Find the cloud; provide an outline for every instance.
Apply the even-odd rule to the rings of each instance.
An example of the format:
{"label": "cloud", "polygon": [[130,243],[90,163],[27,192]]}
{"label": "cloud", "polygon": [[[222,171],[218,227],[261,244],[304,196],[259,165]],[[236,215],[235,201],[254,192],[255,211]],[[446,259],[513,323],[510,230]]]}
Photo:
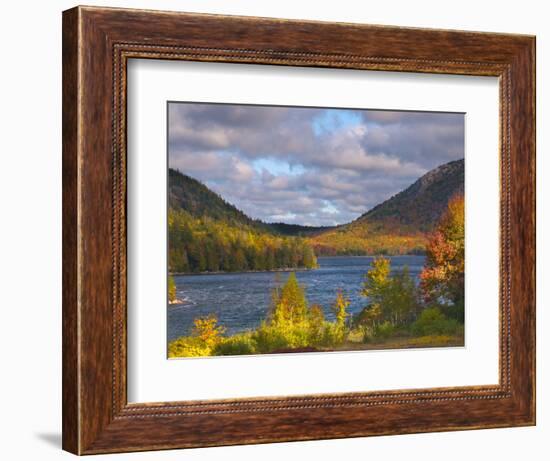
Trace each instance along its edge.
{"label": "cloud", "polygon": [[329,109],[189,103],[170,103],[169,108],[169,165],[200,180],[251,216],[270,222],[277,221],[315,225],[330,225],[348,222],[406,187],[427,171],[441,164],[464,156],[464,114]]}
{"label": "cloud", "polygon": [[409,161],[427,169],[433,168],[434,159],[444,163],[464,156],[464,115],[455,113],[421,112],[398,112],[364,111],[362,115],[365,124],[369,130],[368,135],[363,140],[363,147],[374,154],[381,153],[388,155],[405,157]]}

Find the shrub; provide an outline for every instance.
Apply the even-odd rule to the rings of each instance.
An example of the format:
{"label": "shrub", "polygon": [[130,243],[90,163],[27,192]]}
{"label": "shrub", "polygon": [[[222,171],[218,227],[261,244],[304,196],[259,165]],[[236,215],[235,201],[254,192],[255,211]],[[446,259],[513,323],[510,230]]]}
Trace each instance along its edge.
{"label": "shrub", "polygon": [[251,333],[242,333],[222,339],[214,348],[211,355],[248,355],[256,353],[257,344],[253,338]]}
{"label": "shrub", "polygon": [[209,316],[196,318],[194,321],[194,326],[192,336],[185,337],[181,337],[169,343],[168,352],[169,358],[182,357],[193,357],[208,356],[212,354],[213,348],[217,346],[222,339],[221,336],[226,329],[221,326],[217,326],[217,318],[214,314]]}
{"label": "shrub", "polygon": [[260,353],[267,353],[272,351],[289,347],[289,342],[282,329],[264,324],[263,324],[254,332],[254,339],[256,343],[257,351]]}
{"label": "shrub", "polygon": [[194,320],[193,336],[199,338],[207,347],[211,348],[218,344],[221,336],[225,331],[225,327],[217,325],[217,317],[213,314],[206,317],[199,317]]}
{"label": "shrub", "polygon": [[343,336],[342,338],[343,331],[340,325],[336,323],[330,322],[325,322],[321,339],[320,344],[324,346],[335,346],[339,344],[343,341]]}
{"label": "shrub", "polygon": [[197,337],[181,337],[169,343],[168,352],[168,358],[189,357],[199,357],[211,355],[211,347],[207,345],[204,341]]}
{"label": "shrub", "polygon": [[395,326],[391,323],[388,321],[386,321],[382,323],[375,326],[374,329],[373,336],[378,339],[387,339],[395,334],[396,330]]}
{"label": "shrub", "polygon": [[302,322],[298,323],[279,323],[276,325],[263,324],[252,334],[257,346],[257,352],[262,353],[267,353],[283,349],[290,349],[306,347],[312,345],[312,336],[309,322]]}
{"label": "shrub", "polygon": [[362,342],[367,343],[371,343],[374,339],[374,326],[371,324],[361,324],[361,325],[357,327],[361,332],[362,330]]}
{"label": "shrub", "polygon": [[429,346],[438,347],[445,346],[456,342],[455,336],[441,335],[435,335],[433,336],[424,336],[417,338],[412,339],[410,342],[410,346],[425,347],[431,347]]}
{"label": "shrub", "polygon": [[313,305],[310,309],[309,316],[309,329],[310,339],[313,344],[320,344],[322,341],[324,332],[325,324],[325,319],[323,310],[321,306],[317,305]]}
{"label": "shrub", "polygon": [[449,319],[436,307],[431,307],[423,310],[419,317],[411,326],[412,333],[416,336],[450,335],[453,335],[458,333],[460,326],[459,322],[454,319]]}

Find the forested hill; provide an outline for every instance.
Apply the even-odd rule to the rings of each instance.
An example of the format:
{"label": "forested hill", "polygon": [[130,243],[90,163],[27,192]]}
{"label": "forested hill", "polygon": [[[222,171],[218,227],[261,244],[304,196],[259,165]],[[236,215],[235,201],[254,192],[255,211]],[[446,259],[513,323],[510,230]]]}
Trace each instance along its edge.
{"label": "forested hill", "polygon": [[266,223],[260,220],[252,219],[236,207],[228,202],[201,182],[174,169],[169,169],[169,207],[176,210],[180,209],[186,211],[194,217],[198,218],[206,216],[213,219],[224,220],[235,224],[256,227],[262,230],[288,236],[308,236],[334,228],[329,226],[310,226],[278,222],[274,223]]}
{"label": "forested hill", "polygon": [[240,224],[254,227],[259,226],[267,230],[265,225],[261,221],[253,220],[240,210],[233,205],[227,202],[219,195],[197,180],[171,168],[169,170],[169,208],[176,210],[182,209],[187,212],[192,216],[196,218],[207,217],[217,220],[223,220],[233,224]]}
{"label": "forested hill", "polygon": [[169,196],[168,229],[169,248],[168,263],[170,272],[219,272],[312,268],[318,265],[312,246],[302,237],[282,235],[279,231],[260,221],[252,219],[198,181],[177,171],[169,169]]}
{"label": "forested hill", "polygon": [[424,251],[427,233],[432,230],[446,208],[449,201],[454,195],[464,194],[464,159],[444,164],[428,172],[404,190],[373,208],[352,222],[313,236],[309,239],[318,255],[348,254],[352,255],[371,254],[396,254],[419,253]]}
{"label": "forested hill", "polygon": [[295,224],[290,224],[279,222],[274,223],[267,223],[266,225],[270,227],[274,231],[279,233],[283,235],[306,236],[310,236],[318,234],[335,228],[337,226],[310,226]]}
{"label": "forested hill", "polygon": [[353,224],[360,224],[365,222],[374,223],[382,223],[389,227],[398,226],[402,228],[425,232],[431,230],[445,209],[450,198],[457,194],[464,194],[464,159],[444,164],[428,172],[406,189],[373,208],[355,220]]}

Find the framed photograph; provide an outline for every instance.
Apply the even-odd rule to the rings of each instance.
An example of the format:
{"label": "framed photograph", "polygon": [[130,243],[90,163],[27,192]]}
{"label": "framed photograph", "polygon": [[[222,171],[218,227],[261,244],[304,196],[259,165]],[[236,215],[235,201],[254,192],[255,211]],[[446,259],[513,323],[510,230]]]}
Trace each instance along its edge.
{"label": "framed photograph", "polygon": [[63,12],[63,447],[70,452],[84,454],[531,425],[535,424],[535,38],[528,36],[87,7],[79,7]]}

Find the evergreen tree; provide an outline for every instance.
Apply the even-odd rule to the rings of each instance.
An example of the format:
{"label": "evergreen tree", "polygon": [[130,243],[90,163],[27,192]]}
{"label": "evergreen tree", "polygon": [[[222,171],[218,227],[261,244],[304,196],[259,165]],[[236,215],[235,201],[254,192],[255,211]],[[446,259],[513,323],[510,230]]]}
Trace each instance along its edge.
{"label": "evergreen tree", "polygon": [[272,324],[279,324],[288,323],[292,324],[302,322],[307,320],[308,312],[308,305],[304,289],[298,282],[295,273],[290,273],[288,279],[279,292],[274,292],[274,308],[272,311]]}
{"label": "evergreen tree", "polygon": [[336,320],[336,324],[343,329],[345,326],[346,320],[348,316],[347,309],[350,303],[348,299],[344,294],[342,290],[338,290],[337,293],[336,299],[332,307]]}
{"label": "evergreen tree", "polygon": [[338,290],[337,294],[336,299],[332,307],[332,309],[336,319],[335,324],[334,338],[336,342],[341,342],[345,340],[346,334],[346,320],[348,316],[347,309],[350,303],[348,299],[345,296],[342,290]]}

